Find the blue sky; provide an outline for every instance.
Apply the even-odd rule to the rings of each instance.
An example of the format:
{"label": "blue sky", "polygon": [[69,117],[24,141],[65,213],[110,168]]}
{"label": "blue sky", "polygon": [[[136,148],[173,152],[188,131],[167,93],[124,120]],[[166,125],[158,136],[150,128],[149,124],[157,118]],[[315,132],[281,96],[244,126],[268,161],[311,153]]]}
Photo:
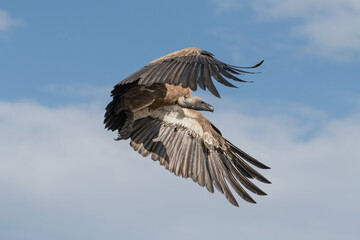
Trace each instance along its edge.
{"label": "blue sky", "polygon": [[[360,2],[355,0],[320,0],[315,2],[308,0],[257,0],[249,2],[232,0],[164,1],[5,1],[0,6],[0,147],[0,239],[7,239],[146,239],[150,238],[167,239],[170,235],[179,240],[191,236],[201,239],[219,239],[219,236],[272,239],[284,238],[289,239],[356,239],[359,233],[356,223],[360,215],[360,194],[356,191],[358,182],[360,127],[359,89],[360,61]],[[195,92],[215,106],[215,112],[207,115],[228,139],[273,168],[263,173],[274,183],[269,186],[259,185],[270,195],[256,198],[258,205],[241,204],[239,209],[230,206],[220,194],[210,194],[190,181],[175,177],[153,162],[132,151],[127,142],[113,142],[115,134],[103,131],[102,118],[112,86],[154,59],[176,50],[194,46],[214,53],[220,60],[235,65],[250,66],[264,59],[264,64],[258,69],[263,73],[243,77],[255,83],[237,84],[238,89],[230,89],[217,85],[223,99],[219,100],[206,92]]]}

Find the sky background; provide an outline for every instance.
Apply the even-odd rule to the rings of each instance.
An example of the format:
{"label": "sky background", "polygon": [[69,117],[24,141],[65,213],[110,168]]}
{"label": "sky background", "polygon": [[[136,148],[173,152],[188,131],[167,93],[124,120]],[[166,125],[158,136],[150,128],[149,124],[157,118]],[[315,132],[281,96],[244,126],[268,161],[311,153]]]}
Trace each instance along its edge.
{"label": "sky background", "polygon": [[[359,203],[360,133],[360,0],[265,0],[243,1],[230,0],[168,1],[30,1],[2,0],[0,7],[0,239],[14,240],[71,239],[240,239],[358,239],[360,211]],[[250,66],[264,59],[264,64],[258,69],[263,73],[242,77],[255,83],[237,83],[238,89],[232,89],[216,84],[222,97],[218,99],[205,91],[195,92],[215,107],[215,113],[205,114],[222,132],[227,139],[272,168],[262,172],[273,184],[258,184],[269,196],[253,196],[259,204],[253,205],[240,200],[240,208],[232,207],[220,193],[211,194],[190,180],[176,177],[148,158],[144,158],[130,148],[128,142],[114,142],[115,133],[105,131],[102,123],[105,105],[110,101],[110,91],[114,85],[152,60],[174,51],[193,46],[212,52],[218,59],[233,65]]]}

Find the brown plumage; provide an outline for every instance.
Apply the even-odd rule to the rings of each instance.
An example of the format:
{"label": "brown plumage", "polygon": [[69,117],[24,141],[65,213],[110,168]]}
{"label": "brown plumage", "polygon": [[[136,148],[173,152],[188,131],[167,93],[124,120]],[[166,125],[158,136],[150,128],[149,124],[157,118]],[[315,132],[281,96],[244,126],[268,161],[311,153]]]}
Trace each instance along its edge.
{"label": "brown plumage", "polygon": [[[178,176],[192,179],[201,186],[205,186],[210,192],[214,192],[214,186],[234,205],[239,206],[230,190],[228,184],[246,201],[255,203],[251,196],[246,192],[244,188],[258,195],[267,195],[249,179],[256,179],[265,183],[271,183],[248,164],[264,169],[269,168],[253,158],[221,136],[221,132],[207,119],[198,110],[213,111],[213,107],[198,97],[192,97],[192,91],[196,90],[198,86],[203,89],[207,89],[216,96],[220,97],[212,81],[212,77],[219,82],[230,87],[235,87],[224,78],[228,78],[237,81],[246,82],[233,75],[236,74],[249,73],[242,68],[226,64],[216,59],[213,54],[198,48],[188,48],[167,55],[153,61],[115,86],[112,92],[113,99],[106,108],[104,124],[106,128],[119,133],[118,140],[131,138],[130,145],[143,156],[151,155],[152,160],[160,162],[164,167]],[[262,61],[258,64],[249,68],[254,68],[260,66]]]}

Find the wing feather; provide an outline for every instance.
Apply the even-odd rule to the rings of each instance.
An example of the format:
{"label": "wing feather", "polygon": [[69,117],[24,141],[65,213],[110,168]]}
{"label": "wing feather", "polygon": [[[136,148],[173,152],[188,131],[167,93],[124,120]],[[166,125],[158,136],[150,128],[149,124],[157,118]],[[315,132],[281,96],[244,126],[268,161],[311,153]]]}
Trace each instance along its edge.
{"label": "wing feather", "polygon": [[186,176],[192,178],[192,170],[193,158],[193,154],[195,146],[195,142],[194,138],[191,138],[191,143],[188,149],[188,151],[185,156],[186,160]]}
{"label": "wing feather", "polygon": [[217,90],[213,82],[212,83],[209,67],[211,65],[207,64],[204,64],[204,69],[203,74],[204,72],[204,76],[203,80],[204,84],[209,91],[215,96],[220,98],[220,95]]}
{"label": "wing feather", "polygon": [[182,130],[178,130],[178,132],[174,134],[174,140],[172,144],[170,146],[169,151],[168,149],[169,155],[169,161],[170,161],[169,165],[169,169],[171,172],[175,172],[176,157],[182,144],[181,143],[183,135],[183,131]]}
{"label": "wing feather", "polygon": [[139,82],[138,83],[139,85],[150,85],[150,82],[147,84],[146,83],[147,80],[150,80],[146,77],[150,75],[154,72],[156,72],[157,68],[161,67],[158,65],[153,65],[155,66],[150,66],[147,68],[148,70],[143,72],[138,78]]}
{"label": "wing feather", "polygon": [[212,53],[196,48],[188,48],[167,55],[153,61],[125,79],[117,85],[122,85],[131,83],[137,81],[139,85],[151,85],[157,83],[167,83],[175,85],[181,84],[184,87],[189,87],[191,90],[196,91],[198,85],[202,90],[208,88],[211,93],[220,98],[220,96],[214,85],[212,78],[224,85],[230,87],[236,87],[225,79],[226,78],[241,82],[247,82],[233,75],[252,73],[255,73],[242,70],[242,69],[259,67],[264,62],[262,61],[255,65],[250,67],[239,67],[227,64],[215,58]]}
{"label": "wing feather", "polygon": [[197,169],[196,174],[198,177],[198,182],[201,187],[205,186],[205,168],[203,168],[203,164],[201,163],[204,163],[205,159],[203,152],[203,145],[201,141],[199,139],[196,144],[196,155],[198,159],[197,164]]}
{"label": "wing feather", "polygon": [[159,67],[154,70],[151,74],[147,76],[146,80],[145,85],[147,81],[148,82],[151,84],[152,84],[152,79],[156,79],[159,78],[160,75],[165,73],[167,68],[169,67],[169,64],[171,67],[171,64],[167,63],[168,62],[164,62],[160,64]]}
{"label": "wing feather", "polygon": [[[210,122],[206,122],[204,116],[198,114],[199,118],[204,118],[201,124],[207,124],[207,126],[201,126],[199,122],[194,122],[194,118],[191,120],[193,125],[190,127],[189,123],[186,123],[192,114],[199,113],[192,110],[184,110],[177,106],[171,106],[156,109],[157,113],[135,121],[131,137],[131,141],[130,145],[143,156],[152,155],[151,158],[155,161],[159,161],[164,167],[178,176],[180,175],[185,178],[190,178],[201,186],[205,186],[209,192],[214,192],[214,187],[226,197],[232,205],[239,206],[229,186],[242,198],[248,202],[255,203],[252,197],[247,193],[246,189],[258,195],[266,195],[263,191],[254,184],[250,179],[254,178],[265,183],[271,183],[245,162],[249,159],[252,164],[253,158],[246,154],[241,150],[222,137],[219,132]],[[195,130],[199,127],[210,128],[214,130],[206,133],[212,136],[211,142],[204,139],[204,131]],[[265,166],[256,160],[257,166]]]}
{"label": "wing feather", "polygon": [[[224,167],[223,166],[219,155],[215,155],[215,162],[216,166],[219,170],[219,182],[224,192],[225,197],[227,198],[230,203],[236,206],[238,206],[238,204],[234,196],[228,186],[225,180],[225,179],[228,174],[228,173],[224,171]],[[243,196],[241,195],[240,195],[241,197]],[[245,200],[247,200],[246,198]]]}
{"label": "wing feather", "polygon": [[190,73],[192,68],[194,64],[195,63],[189,62],[188,61],[185,67],[181,73],[181,74],[178,80],[177,84],[180,84],[181,82],[182,87],[187,88],[190,84],[188,83],[192,80],[190,79],[189,78],[189,73]]}
{"label": "wing feather", "polygon": [[[236,180],[232,174],[232,172],[228,171],[230,172],[225,172],[224,175],[227,181],[228,182],[229,182],[232,187],[237,193],[240,196],[245,200],[251,203],[256,203],[253,199],[241,186]],[[221,165],[224,167],[226,166]],[[225,162],[227,162],[226,160]]]}
{"label": "wing feather", "polygon": [[160,73],[162,68],[168,64],[165,62],[164,62],[160,64],[156,66],[155,66],[149,71],[141,75],[139,82],[142,85],[152,85],[153,83],[153,79],[156,79],[155,75],[156,76]]}
{"label": "wing feather", "polygon": [[208,159],[209,159],[210,172],[212,176],[213,182],[216,189],[223,194],[224,194],[224,191],[220,183],[221,176],[220,175],[219,169],[216,166],[215,159],[216,159],[215,155],[211,152]]}
{"label": "wing feather", "polygon": [[196,151],[198,146],[196,142],[196,139],[194,139],[194,143],[195,142],[193,145],[191,155],[192,155],[190,171],[190,175],[193,181],[196,182],[197,182],[197,163],[199,160],[198,156],[197,155],[197,151]]}
{"label": "wing feather", "polygon": [[191,69],[190,69],[188,74],[187,75],[187,80],[186,80],[188,87],[194,91],[198,90],[197,89],[197,82],[196,77],[198,69],[198,64],[196,62],[191,64]]}
{"label": "wing feather", "polygon": [[170,81],[170,77],[173,73],[176,68],[176,67],[180,65],[180,63],[176,61],[172,61],[168,63],[164,69],[162,74],[158,76],[158,78],[163,80],[164,82],[168,82]]}
{"label": "wing feather", "polygon": [[175,153],[177,154],[174,154],[175,161],[174,172],[176,176],[179,176],[181,174],[181,170],[184,160],[184,152],[186,145],[184,142],[184,136],[186,133],[185,129],[182,133],[183,133],[182,138],[181,137],[182,142],[179,147],[178,152]]}
{"label": "wing feather", "polygon": [[183,72],[185,67],[186,67],[188,63],[186,62],[179,62],[179,65],[174,71],[170,78],[169,82],[168,82],[169,84],[178,85],[180,84],[180,82],[179,78],[181,77],[181,73]]}
{"label": "wing feather", "polygon": [[184,140],[186,148],[185,148],[184,152],[184,156],[183,161],[184,161],[182,166],[181,173],[183,178],[187,178],[189,175],[188,176],[189,169],[188,171],[189,167],[191,154],[191,149],[193,145],[192,138],[193,137],[189,137]]}
{"label": "wing feather", "polygon": [[246,177],[242,175],[240,171],[235,167],[231,161],[223,161],[227,168],[232,174],[232,176],[234,175],[238,180],[243,185],[249,190],[254,193],[260,195],[266,195],[266,193],[265,193],[253,183],[246,178]]}
{"label": "wing feather", "polygon": [[203,64],[199,64],[198,69],[199,67],[198,74],[196,77],[196,81],[199,86],[202,90],[206,90],[206,87],[203,80],[204,78],[204,66]]}
{"label": "wing feather", "polygon": [[257,167],[264,169],[270,169],[269,167],[260,162],[243,151],[228,141],[227,142],[231,147],[233,151],[234,151],[243,158],[245,159],[252,164]]}
{"label": "wing feather", "polygon": [[219,82],[225,85],[226,86],[234,88],[238,88],[229,82],[219,74],[219,68],[215,65],[210,65],[210,72],[213,77]]}

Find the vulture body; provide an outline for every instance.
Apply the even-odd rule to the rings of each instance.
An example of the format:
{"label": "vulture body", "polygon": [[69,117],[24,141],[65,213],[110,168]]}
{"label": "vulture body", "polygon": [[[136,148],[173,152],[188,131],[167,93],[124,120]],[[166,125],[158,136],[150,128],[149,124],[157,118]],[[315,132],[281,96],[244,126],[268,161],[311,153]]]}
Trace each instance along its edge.
{"label": "vulture body", "polygon": [[[208,89],[213,95],[220,97],[212,81],[212,77],[219,82],[230,87],[236,87],[224,78],[242,82],[246,82],[233,74],[253,73],[243,70],[245,67],[238,67],[226,64],[218,60],[209,52],[196,48],[187,48],[167,55],[151,62],[116,85],[112,92],[113,99],[106,108],[104,123],[107,130],[118,131],[119,136],[116,140],[131,139],[130,145],[144,157],[150,155],[154,161],[159,161],[161,165],[178,176],[192,179],[201,186],[205,186],[210,192],[214,192],[214,187],[224,195],[232,205],[239,206],[229,188],[228,184],[246,201],[255,203],[251,196],[245,191],[244,187],[255,194],[262,195],[267,195],[248,179],[256,179],[265,183],[271,183],[247,163],[262,169],[269,168],[234,145],[223,137],[218,129],[198,111],[214,111],[213,107],[198,97],[192,97],[192,91],[196,90],[198,86],[203,89]],[[261,63],[248,68],[257,68]]]}

